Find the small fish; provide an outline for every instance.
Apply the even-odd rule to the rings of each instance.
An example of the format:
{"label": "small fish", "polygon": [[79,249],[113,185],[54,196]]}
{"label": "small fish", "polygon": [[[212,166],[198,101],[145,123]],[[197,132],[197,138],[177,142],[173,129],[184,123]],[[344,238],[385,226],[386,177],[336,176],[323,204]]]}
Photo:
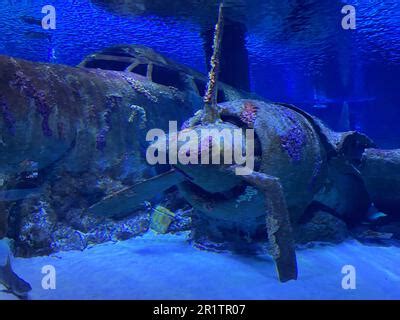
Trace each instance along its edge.
{"label": "small fish", "polygon": [[6,264],[4,266],[0,266],[0,283],[6,288],[6,292],[11,293],[20,298],[26,298],[28,293],[32,290],[31,285],[27,282],[19,277],[12,269],[10,261],[10,256],[8,255]]}
{"label": "small fish", "polygon": [[369,216],[368,218],[370,221],[374,221],[378,220],[387,216],[386,214],[381,212],[376,212],[378,213],[375,213]]}
{"label": "small fish", "polygon": [[42,19],[37,18],[30,16],[21,16],[20,19],[24,22],[31,25],[35,25],[42,26]]}
{"label": "small fish", "polygon": [[385,213],[381,212],[372,204],[368,211],[368,214],[367,219],[370,221],[376,221],[387,216]]}
{"label": "small fish", "polygon": [[389,233],[379,232],[371,230],[367,230],[358,237],[362,239],[373,240],[388,240],[392,239],[393,235],[393,233]]}
{"label": "small fish", "polygon": [[0,191],[0,201],[16,201],[29,198],[37,197],[41,193],[41,189],[39,188],[35,188],[31,189],[15,189]]}

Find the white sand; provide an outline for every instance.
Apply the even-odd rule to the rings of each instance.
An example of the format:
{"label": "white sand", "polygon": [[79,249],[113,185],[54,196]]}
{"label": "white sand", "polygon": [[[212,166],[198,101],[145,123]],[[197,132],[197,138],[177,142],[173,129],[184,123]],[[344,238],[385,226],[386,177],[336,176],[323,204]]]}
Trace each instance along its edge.
{"label": "white sand", "polygon": [[[49,257],[39,257],[27,259],[17,258],[13,260],[13,266],[16,272],[33,286],[30,299],[400,299],[400,247],[372,247],[363,245],[354,240],[338,245],[322,246],[298,251],[299,280],[283,284],[278,282],[272,260],[267,256],[245,257],[228,254],[220,254],[197,250],[185,241],[186,236],[161,235],[157,236],[149,233],[145,236],[114,244],[106,243],[81,252],[76,251],[60,253]],[[41,286],[41,268],[48,264],[54,265],[57,272],[56,290],[44,290]],[[343,265],[353,265],[357,272],[357,290],[344,290],[341,286],[342,277],[341,270]],[[16,299],[11,294],[0,293],[0,299]]]}

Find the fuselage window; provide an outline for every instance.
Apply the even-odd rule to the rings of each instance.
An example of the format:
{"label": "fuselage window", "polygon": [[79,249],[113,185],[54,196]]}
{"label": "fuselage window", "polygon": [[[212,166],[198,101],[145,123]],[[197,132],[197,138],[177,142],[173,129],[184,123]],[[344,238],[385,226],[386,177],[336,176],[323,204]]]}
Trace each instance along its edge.
{"label": "fuselage window", "polygon": [[144,76],[147,76],[147,71],[148,65],[146,64],[140,64],[138,65],[131,70],[131,72]]}
{"label": "fuselage window", "polygon": [[171,86],[181,90],[185,90],[185,85],[182,80],[179,72],[171,69],[166,68],[161,66],[153,65],[152,76],[152,81],[159,84],[166,86]]}

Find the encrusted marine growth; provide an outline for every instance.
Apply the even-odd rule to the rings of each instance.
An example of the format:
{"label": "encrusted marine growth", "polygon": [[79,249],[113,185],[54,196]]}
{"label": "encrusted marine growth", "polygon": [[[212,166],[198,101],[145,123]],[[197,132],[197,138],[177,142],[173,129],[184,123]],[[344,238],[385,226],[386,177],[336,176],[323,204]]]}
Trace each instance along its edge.
{"label": "encrusted marine growth", "polygon": [[132,111],[130,116],[128,120],[128,122],[132,123],[133,122],[137,119],[139,120],[139,128],[141,129],[145,129],[146,127],[147,120],[146,111],[141,107],[137,105],[131,105],[130,108]]}
{"label": "encrusted marine growth", "polygon": [[9,106],[4,96],[0,95],[0,111],[2,115],[2,117],[8,131],[11,135],[15,135],[15,119],[9,108]]}
{"label": "encrusted marine growth", "polygon": [[245,123],[250,126],[254,126],[254,122],[257,116],[257,108],[252,102],[248,101],[247,100],[244,104],[242,111],[240,115],[240,119]]}
{"label": "encrusted marine growth", "polygon": [[156,96],[152,95],[150,91],[145,88],[141,82],[128,76],[124,75],[121,76],[130,84],[130,85],[134,90],[146,96],[146,98],[155,103],[159,102],[158,101],[158,99]]}
{"label": "encrusted marine growth", "polygon": [[213,48],[213,54],[211,58],[211,67],[208,78],[209,78],[206,91],[204,98],[204,110],[203,121],[213,123],[219,118],[217,109],[215,107],[217,104],[217,86],[218,76],[220,64],[220,58],[222,43],[222,39],[224,24],[223,7],[223,3],[221,3],[219,9],[219,14],[218,21],[215,27],[214,41]]}
{"label": "encrusted marine growth", "polygon": [[[81,247],[81,242],[74,232],[76,222],[85,219],[73,209],[80,208],[85,211],[96,198],[122,187],[122,183],[131,183],[139,180],[151,172],[146,161],[141,156],[141,141],[143,134],[138,127],[144,114],[138,109],[135,125],[129,124],[128,119],[132,111],[129,105],[137,105],[146,110],[147,123],[156,123],[161,128],[167,128],[169,119],[181,123],[200,107],[200,98],[195,88],[188,84],[178,90],[137,77],[134,73],[92,70],[66,66],[25,61],[0,55],[0,147],[2,151],[0,155],[0,185],[4,191],[10,188],[34,188],[40,183],[40,200],[48,204],[45,211],[50,214],[54,211],[58,218],[56,227],[39,219],[37,226],[45,231],[38,230],[34,236],[31,228],[23,228],[28,224],[34,228],[36,223],[29,224],[45,212],[31,208],[38,204],[38,197],[15,201],[0,201],[0,237],[10,231],[8,235],[17,241],[16,248],[30,254],[35,254],[57,250]],[[107,224],[110,236],[120,239],[136,236],[138,221],[132,221],[131,227],[121,225],[118,235],[113,221]],[[144,88],[153,96],[163,100],[162,108],[145,97]],[[101,232],[91,236],[88,242],[99,243],[108,238]],[[223,85],[219,88],[235,96],[242,96],[240,92]],[[166,67],[179,71],[179,65],[166,59]],[[194,74],[199,79],[205,79],[189,68],[183,68],[182,72],[189,75]],[[90,225],[98,229],[106,225],[102,218]],[[136,91],[121,75],[133,78]],[[49,190],[42,192],[42,183],[51,183]],[[43,180],[41,172],[50,172],[51,167],[51,176]],[[107,188],[102,181],[112,179]],[[66,189],[67,184],[76,186],[73,190]],[[59,180],[56,187],[52,184],[55,179]],[[54,248],[48,248],[51,243],[56,243]],[[47,134],[43,134],[42,122]],[[26,201],[26,208],[20,209]],[[73,247],[75,239],[78,247]],[[61,221],[64,227],[58,227]],[[39,241],[32,243],[32,238]]]}
{"label": "encrusted marine growth", "polygon": [[103,151],[106,146],[106,138],[108,133],[112,128],[112,115],[113,111],[115,111],[118,106],[118,100],[121,98],[117,96],[108,96],[106,99],[106,109],[102,116],[102,121],[103,125],[98,134],[96,138],[96,148],[101,151]]}
{"label": "encrusted marine growth", "polygon": [[42,117],[42,128],[44,135],[48,136],[52,136],[52,131],[49,125],[49,119],[51,112],[51,108],[47,102],[45,92],[42,90],[37,90],[34,86],[31,81],[21,70],[17,71],[15,76],[15,80],[10,83],[13,87],[17,88],[28,97],[34,100],[38,112]]}
{"label": "encrusted marine growth", "polygon": [[51,207],[48,202],[40,200],[39,202],[31,201],[24,201],[21,205],[21,213],[23,212],[21,219],[21,228],[18,237],[18,242],[27,244],[30,248],[37,248],[40,253],[47,254],[50,252],[48,247],[50,243],[51,236],[54,230],[56,219],[56,213]]}
{"label": "encrusted marine growth", "polygon": [[240,206],[241,202],[248,202],[252,201],[253,197],[254,197],[258,194],[258,190],[255,188],[251,186],[247,186],[244,192],[237,198],[235,202],[236,202],[235,207],[237,208]]}
{"label": "encrusted marine growth", "polygon": [[43,119],[42,123],[42,127],[43,131],[46,136],[50,136],[52,135],[52,131],[49,126],[49,119],[51,111],[51,109],[48,104],[46,100],[45,92],[42,90],[38,90],[40,91],[36,91],[34,97],[37,110],[42,117]]}
{"label": "encrusted marine growth", "polygon": [[282,147],[288,154],[292,161],[296,162],[301,160],[302,155],[303,147],[306,141],[306,137],[303,130],[298,122],[294,117],[291,110],[285,110],[285,115],[292,123],[292,125],[288,131],[282,135],[280,135],[281,143]]}

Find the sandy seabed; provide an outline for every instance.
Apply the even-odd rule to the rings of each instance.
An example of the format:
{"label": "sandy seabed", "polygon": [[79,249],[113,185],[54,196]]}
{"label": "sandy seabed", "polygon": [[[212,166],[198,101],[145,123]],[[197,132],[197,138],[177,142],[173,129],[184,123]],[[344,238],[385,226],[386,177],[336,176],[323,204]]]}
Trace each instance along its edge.
{"label": "sandy seabed", "polygon": [[[312,248],[298,250],[299,280],[282,284],[277,280],[274,264],[271,258],[266,255],[260,256],[242,256],[226,253],[216,253],[198,250],[186,242],[187,234],[173,235],[156,235],[150,232],[142,237],[116,243],[106,243],[81,251],[62,252],[49,256],[30,258],[16,258],[12,260],[15,272],[30,283],[33,289],[28,299],[400,299],[400,247],[386,247],[366,246],[353,239],[338,245],[318,245]],[[46,290],[42,289],[42,268],[46,265],[53,265],[56,271],[56,290]],[[356,290],[346,290],[342,289],[342,268],[346,265],[353,265],[356,271]],[[0,293],[0,299],[17,299],[12,294]]]}

